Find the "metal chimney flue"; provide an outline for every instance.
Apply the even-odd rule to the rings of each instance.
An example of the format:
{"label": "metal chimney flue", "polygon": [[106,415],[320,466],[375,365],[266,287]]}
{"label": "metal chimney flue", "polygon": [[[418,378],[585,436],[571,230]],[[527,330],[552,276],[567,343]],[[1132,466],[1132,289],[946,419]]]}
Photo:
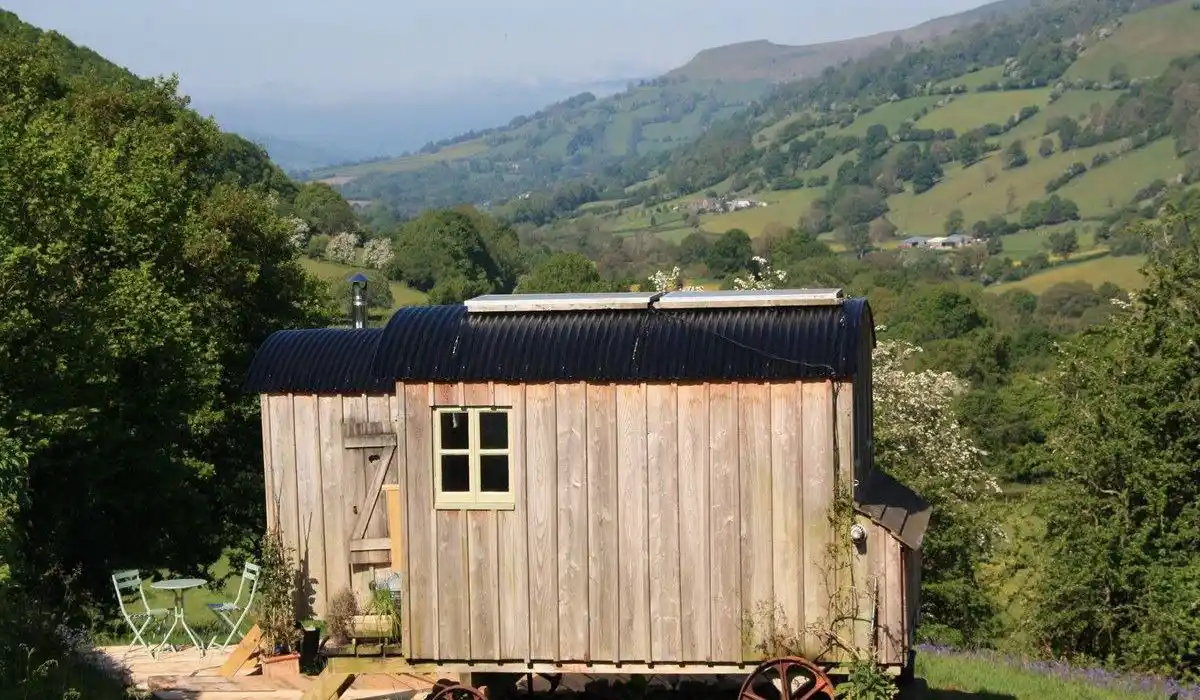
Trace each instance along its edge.
{"label": "metal chimney flue", "polygon": [[368,282],[367,276],[360,272],[349,278],[351,285],[351,321],[353,328],[358,329],[365,328],[367,323],[367,312],[366,289]]}

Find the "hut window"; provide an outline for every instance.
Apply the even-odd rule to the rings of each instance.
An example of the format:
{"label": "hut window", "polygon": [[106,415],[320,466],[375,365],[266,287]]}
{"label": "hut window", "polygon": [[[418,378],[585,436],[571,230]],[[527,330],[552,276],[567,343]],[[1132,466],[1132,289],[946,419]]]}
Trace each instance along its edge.
{"label": "hut window", "polygon": [[509,410],[505,408],[454,408],[435,408],[434,465],[436,488],[435,507],[458,509],[463,508],[496,509],[515,507],[511,476]]}

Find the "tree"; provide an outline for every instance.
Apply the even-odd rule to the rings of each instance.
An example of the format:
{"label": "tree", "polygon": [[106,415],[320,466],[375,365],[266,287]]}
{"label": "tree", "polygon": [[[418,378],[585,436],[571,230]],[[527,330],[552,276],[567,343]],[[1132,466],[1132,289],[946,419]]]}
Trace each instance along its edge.
{"label": "tree", "polygon": [[[390,284],[386,276],[375,270],[367,270],[362,273],[368,280],[365,291],[365,298],[369,312],[387,312],[391,310],[395,303]],[[352,286],[347,275],[331,286],[331,293],[342,314],[342,318],[348,321],[350,317],[353,295]]]}
{"label": "tree", "polygon": [[964,233],[965,217],[961,209],[954,209],[948,215],[944,224],[944,230],[946,235],[954,235]]}
{"label": "tree", "polygon": [[869,228],[869,236],[871,241],[878,243],[885,242],[893,238],[899,229],[885,216],[872,221]]}
{"label": "tree", "polygon": [[429,210],[403,226],[396,237],[391,276],[421,291],[430,291],[442,280],[457,279],[443,288],[444,298],[456,298],[458,294],[448,292],[475,289],[482,293],[511,291],[516,281],[503,256],[495,256],[496,244],[489,245],[484,234],[488,221],[461,210]]}
{"label": "tree", "polygon": [[974,644],[989,639],[994,629],[994,605],[983,592],[977,573],[1000,533],[983,505],[999,492],[994,479],[982,468],[983,453],[959,421],[955,405],[968,388],[966,383],[948,372],[912,371],[907,367],[922,348],[898,340],[880,341],[873,352],[873,377],[875,465],[915,490],[933,505],[929,530],[922,549],[922,578],[921,607],[924,620],[919,632],[923,639],[958,645]]}
{"label": "tree", "polygon": [[710,248],[710,238],[703,233],[694,231],[686,236],[680,243],[679,258],[680,263],[686,265],[704,261]]}
{"label": "tree", "polygon": [[735,228],[728,231],[714,242],[707,255],[707,263],[710,270],[714,275],[722,276],[745,269],[750,262],[752,254],[752,245],[748,234],[743,229]]}
{"label": "tree", "polygon": [[326,183],[312,182],[302,185],[295,197],[293,206],[295,214],[305,220],[317,231],[331,235],[342,231],[353,231],[357,229],[357,218],[352,208],[340,194]]}
{"label": "tree", "polygon": [[1015,187],[1011,185],[1006,189],[1006,200],[1005,211],[1008,215],[1017,211],[1017,197]]}
{"label": "tree", "polygon": [[619,291],[602,279],[595,263],[582,254],[576,253],[556,253],[533,268],[529,275],[521,279],[516,291],[520,293],[562,293],[575,292],[579,293],[594,292]]}
{"label": "tree", "polygon": [[[110,570],[127,567],[197,571],[231,547],[252,547],[263,518],[259,401],[240,390],[253,354],[272,331],[322,325],[332,320],[322,287],[303,272],[293,240],[295,229],[263,188],[246,189],[213,167],[223,159],[224,142],[214,124],[187,110],[173,80],[111,85],[64,79],[45,49],[0,44],[0,63],[21,68],[0,72],[0,161],[9,166],[0,176],[0,270],[5,302],[0,307],[0,424],[28,455],[27,480],[14,535],[20,554],[11,575],[39,592],[40,605],[76,613],[93,602],[111,601]],[[78,571],[79,577],[67,583],[59,574]]]}
{"label": "tree", "polygon": [[1052,253],[1065,259],[1069,257],[1078,250],[1078,238],[1075,229],[1072,228],[1066,231],[1055,231],[1050,234],[1046,242],[1046,246]]}
{"label": "tree", "polygon": [[1019,168],[1025,166],[1028,162],[1028,157],[1025,151],[1024,144],[1021,139],[1015,139],[1006,150],[1005,154],[1004,167],[1007,169]]}
{"label": "tree", "polygon": [[[1052,480],[1041,509],[1046,521],[1040,580],[1034,591],[1033,620],[1040,640],[1055,654],[1081,654],[1144,670],[1180,675],[1195,671],[1194,643],[1200,636],[1200,621],[1194,607],[1200,593],[1200,444],[1196,440],[1196,416],[1200,415],[1200,368],[1195,345],[1200,333],[1200,251],[1194,241],[1157,249],[1144,271],[1147,285],[1108,322],[1090,329],[1065,349],[1053,385],[1059,408],[1048,438]],[[1154,241],[1169,241],[1187,220],[1174,214],[1140,226],[1138,233]]]}
{"label": "tree", "polygon": [[325,257],[330,261],[348,265],[356,263],[359,239],[357,233],[343,232],[331,237],[325,251]]}
{"label": "tree", "polygon": [[1044,158],[1048,157],[1054,154],[1055,148],[1053,139],[1049,137],[1045,137],[1040,142],[1038,151],[1040,156]]}

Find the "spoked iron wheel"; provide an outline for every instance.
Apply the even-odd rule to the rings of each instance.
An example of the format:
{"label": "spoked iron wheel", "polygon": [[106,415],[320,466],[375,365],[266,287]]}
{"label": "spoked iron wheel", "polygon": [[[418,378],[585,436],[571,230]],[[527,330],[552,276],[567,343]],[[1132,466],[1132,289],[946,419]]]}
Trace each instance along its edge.
{"label": "spoked iron wheel", "polygon": [[428,698],[428,700],[488,700],[481,692],[475,688],[444,679],[441,679],[434,684],[434,691]]}
{"label": "spoked iron wheel", "polygon": [[786,657],[767,661],[761,664],[747,677],[740,690],[739,700],[832,700],[834,696],[833,684],[823,670],[808,660],[798,657]]}

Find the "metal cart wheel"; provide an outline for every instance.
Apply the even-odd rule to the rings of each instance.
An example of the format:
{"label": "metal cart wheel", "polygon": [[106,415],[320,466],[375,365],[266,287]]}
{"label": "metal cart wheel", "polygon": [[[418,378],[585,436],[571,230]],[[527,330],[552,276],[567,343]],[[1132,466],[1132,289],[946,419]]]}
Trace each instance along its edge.
{"label": "metal cart wheel", "polygon": [[747,677],[740,690],[739,700],[810,700],[823,699],[832,700],[834,696],[834,688],[832,682],[823,670],[808,660],[800,657],[784,657],[763,662]]}
{"label": "metal cart wheel", "polygon": [[428,700],[487,700],[484,694],[473,687],[460,684],[456,682],[445,679],[440,679],[434,685],[434,692],[429,696]]}

